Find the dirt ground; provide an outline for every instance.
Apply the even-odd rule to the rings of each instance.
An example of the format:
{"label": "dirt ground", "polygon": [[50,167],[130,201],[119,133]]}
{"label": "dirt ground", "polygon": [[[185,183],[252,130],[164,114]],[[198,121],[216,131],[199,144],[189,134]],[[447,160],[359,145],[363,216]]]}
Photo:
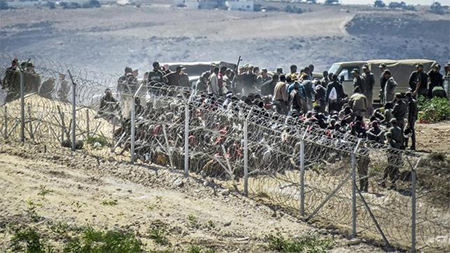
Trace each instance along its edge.
{"label": "dirt ground", "polygon": [[[27,222],[27,212],[32,202],[36,207],[36,214],[40,217],[40,221],[30,224],[45,232],[42,224],[62,222],[78,226],[89,225],[101,229],[123,229],[134,233],[144,243],[146,251],[157,249],[178,252],[186,250],[189,245],[200,245],[214,249],[218,252],[268,252],[265,236],[279,232],[289,237],[298,237],[308,233],[318,233],[320,238],[331,238],[334,245],[331,252],[380,252],[381,249],[362,243],[351,241],[325,230],[318,230],[282,212],[274,213],[270,208],[234,193],[193,178],[185,179],[178,173],[159,168],[147,168],[108,160],[98,160],[78,152],[73,156],[67,151],[56,148],[39,146],[2,144],[0,150],[0,189],[2,193],[0,197],[0,252],[8,251],[11,238],[10,227],[21,225]],[[152,224],[164,224],[171,232],[168,236],[171,246],[160,246],[148,237],[148,232]],[[61,249],[61,243],[54,239],[50,241],[57,251]],[[43,188],[47,193],[43,195]]]}
{"label": "dirt ground", "polygon": [[429,124],[417,124],[416,127],[417,143],[418,143],[417,147],[418,151],[423,151],[428,153],[435,152],[442,152],[449,156],[450,156],[450,121],[444,121],[439,123]]}

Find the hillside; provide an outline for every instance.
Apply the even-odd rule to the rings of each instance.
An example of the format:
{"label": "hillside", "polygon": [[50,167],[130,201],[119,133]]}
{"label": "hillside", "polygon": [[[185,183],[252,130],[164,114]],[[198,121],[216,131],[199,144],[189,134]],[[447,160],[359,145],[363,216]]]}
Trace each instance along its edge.
{"label": "hillside", "polygon": [[[0,26],[0,51],[21,55],[38,55],[107,73],[121,73],[126,65],[140,69],[142,74],[150,68],[151,62],[157,60],[162,62],[223,60],[235,62],[240,54],[245,62],[272,69],[279,66],[286,68],[292,63],[299,65],[315,64],[318,70],[327,69],[333,62],[340,61],[379,58],[432,58],[441,63],[447,62],[450,57],[448,46],[450,39],[446,27],[450,27],[448,17],[421,13],[417,14],[393,11],[379,11],[365,7],[329,7],[309,5],[306,14],[289,14],[282,12],[256,12],[252,13],[209,10],[190,11],[159,5],[147,5],[140,8],[130,6],[122,7],[111,6],[98,9],[57,10],[39,9],[2,11]],[[26,16],[26,21],[20,18]]]}

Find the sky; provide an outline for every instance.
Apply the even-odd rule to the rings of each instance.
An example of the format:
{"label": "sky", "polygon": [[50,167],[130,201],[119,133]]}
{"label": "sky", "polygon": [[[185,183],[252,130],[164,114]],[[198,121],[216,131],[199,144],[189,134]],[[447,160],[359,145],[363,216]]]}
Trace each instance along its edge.
{"label": "sky", "polygon": [[[382,0],[387,4],[391,2],[399,2],[403,1],[407,4],[415,4],[426,5],[430,5],[435,1],[431,0]],[[373,4],[375,0],[341,0],[342,4]],[[439,2],[443,5],[450,5],[450,0],[436,0]]]}

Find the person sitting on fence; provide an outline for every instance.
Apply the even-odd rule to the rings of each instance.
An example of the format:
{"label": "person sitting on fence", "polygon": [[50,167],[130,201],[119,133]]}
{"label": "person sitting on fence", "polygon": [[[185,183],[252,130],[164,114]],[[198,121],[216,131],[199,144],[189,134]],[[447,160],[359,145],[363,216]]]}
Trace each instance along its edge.
{"label": "person sitting on fence", "polygon": [[120,108],[119,103],[113,96],[111,91],[108,87],[105,91],[105,95],[101,98],[100,108],[98,112],[98,116],[105,118],[109,120],[113,119],[113,118],[117,117],[116,113],[120,111]]}

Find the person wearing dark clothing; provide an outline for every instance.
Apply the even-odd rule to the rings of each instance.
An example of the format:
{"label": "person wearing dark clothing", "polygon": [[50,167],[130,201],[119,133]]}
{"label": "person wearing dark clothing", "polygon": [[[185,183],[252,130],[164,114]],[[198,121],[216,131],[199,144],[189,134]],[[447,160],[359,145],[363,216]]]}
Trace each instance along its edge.
{"label": "person wearing dark clothing", "polygon": [[264,96],[271,95],[274,93],[274,89],[276,85],[279,80],[279,78],[277,74],[274,74],[272,77],[272,79],[266,82],[261,85],[261,95]]}
{"label": "person wearing dark clothing", "polygon": [[387,139],[389,148],[387,151],[387,159],[388,163],[386,167],[385,168],[383,177],[381,183],[380,181],[380,186],[382,187],[386,187],[386,179],[389,178],[391,182],[390,190],[391,189],[396,188],[395,183],[398,179],[399,174],[399,170],[398,168],[402,163],[402,158],[401,153],[396,152],[395,149],[398,149],[399,145],[397,141],[392,137],[394,137],[391,131],[385,134]]}
{"label": "person wearing dark clothing", "polygon": [[[344,93],[342,85],[339,83],[337,75],[333,75],[333,81],[328,84],[327,89],[326,97],[325,98],[328,103],[328,112],[330,113],[333,111],[338,111],[342,110],[340,105],[341,101],[344,97]],[[332,95],[329,94],[334,94]]]}
{"label": "person wearing dark clothing", "polygon": [[433,66],[432,70],[429,71],[428,74],[430,80],[428,90],[428,98],[432,99],[432,92],[434,88],[435,87],[439,86],[443,86],[443,75],[438,71],[440,71],[440,67],[437,63],[435,66]]}
{"label": "person wearing dark clothing", "polygon": [[400,93],[397,93],[396,96],[392,113],[393,118],[395,118],[397,122],[397,124],[403,132],[404,126],[404,120],[407,115],[408,107],[408,106],[402,98]]}
{"label": "person wearing dark clothing", "polygon": [[148,77],[148,83],[152,85],[152,84],[159,83],[163,83],[165,82],[164,77],[165,73],[162,72],[160,66],[159,62],[154,62],[153,65],[153,70],[149,72]]}
{"label": "person wearing dark clothing", "polygon": [[362,93],[366,96],[367,100],[367,115],[371,115],[373,111],[373,104],[372,106],[373,98],[373,90],[375,83],[375,79],[373,74],[371,73],[368,65],[364,65],[363,68],[364,73],[362,74],[363,84],[363,88]]}
{"label": "person wearing dark clothing", "polygon": [[126,66],[124,75],[122,76],[118,79],[117,91],[120,93],[121,93],[125,92],[128,80],[131,75],[132,77],[132,72],[133,72],[131,68]]}
{"label": "person wearing dark clothing", "polygon": [[320,107],[319,110],[321,113],[325,113],[326,101],[326,90],[320,83],[315,85],[315,101],[317,105],[318,106]]}
{"label": "person wearing dark clothing", "polygon": [[328,72],[329,71],[324,71],[323,74],[323,76],[321,80],[320,81],[321,84],[326,90],[327,88],[328,83],[332,82],[331,81],[330,76]]}
{"label": "person wearing dark clothing", "polygon": [[423,65],[421,64],[417,64],[416,67],[416,71],[412,72],[410,76],[409,81],[410,88],[415,95],[422,96],[427,96],[428,93],[427,88],[428,76],[423,70]]}
{"label": "person wearing dark clothing", "polygon": [[447,95],[443,87],[441,86],[437,86],[433,88],[432,93],[432,98],[436,98],[434,97],[441,98],[447,98]]}
{"label": "person wearing dark clothing", "polygon": [[358,87],[361,93],[363,94],[364,89],[365,91],[364,84],[364,79],[362,79],[359,73],[359,70],[357,69],[353,69],[351,73],[353,74],[353,86],[355,90]]}
{"label": "person wearing dark clothing", "polygon": [[291,112],[295,112],[299,113],[302,112],[302,102],[301,95],[299,91],[300,87],[300,85],[298,82],[294,82],[293,85],[293,89],[290,93],[291,111]]}
{"label": "person wearing dark clothing", "polygon": [[359,138],[366,138],[366,130],[363,126],[361,121],[359,120],[357,120],[352,124],[351,129],[351,134]]}
{"label": "person wearing dark clothing", "polygon": [[384,143],[384,133],[379,126],[378,122],[376,121],[375,121],[371,123],[371,127],[367,132],[367,136],[368,140],[374,141],[380,143]]}
{"label": "person wearing dark clothing", "polygon": [[55,79],[51,77],[50,78],[43,82],[39,90],[38,94],[43,97],[50,99],[52,99],[52,93],[54,89],[55,85]]}
{"label": "person wearing dark clothing", "polygon": [[383,63],[379,66],[381,74],[380,77],[380,100],[381,104],[385,104],[385,96],[384,98],[385,92],[385,87],[387,80],[384,74],[385,71],[388,70],[386,64]]}
{"label": "person wearing dark clothing", "polygon": [[98,115],[105,118],[109,120],[115,117],[115,113],[119,112],[119,104],[117,100],[112,96],[112,93],[110,89],[106,89],[105,91],[105,95],[101,98],[100,107],[98,113]]}
{"label": "person wearing dark clothing", "polygon": [[[411,142],[412,140],[411,150],[416,150],[416,144],[415,127],[415,123],[418,117],[418,108],[417,101],[412,97],[412,93],[407,91],[406,96],[408,100],[407,104],[408,104],[407,129],[409,129],[409,131],[411,135]],[[405,147],[408,147],[408,139],[406,139],[405,142]]]}
{"label": "person wearing dark clothing", "polygon": [[4,79],[3,77],[2,84],[2,89],[6,89],[7,90],[7,94],[5,100],[6,103],[10,102],[19,97],[20,89],[20,72],[17,59],[13,59],[11,66],[6,69]]}

